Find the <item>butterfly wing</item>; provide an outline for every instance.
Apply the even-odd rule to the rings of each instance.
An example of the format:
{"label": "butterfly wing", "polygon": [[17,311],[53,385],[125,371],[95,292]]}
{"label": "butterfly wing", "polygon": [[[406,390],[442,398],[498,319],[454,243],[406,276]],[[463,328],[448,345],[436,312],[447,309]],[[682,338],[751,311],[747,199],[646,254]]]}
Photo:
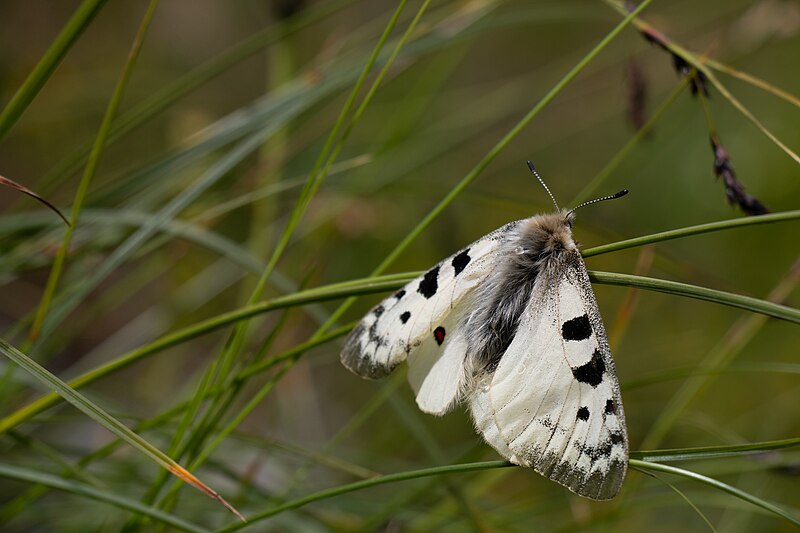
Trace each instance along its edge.
{"label": "butterfly wing", "polygon": [[512,462],[532,468],[582,496],[597,499],[610,499],[616,495],[624,479],[627,467],[628,449],[627,435],[618,383],[605,332],[583,261],[577,251],[565,256],[565,260],[540,272],[515,336],[493,373],[479,376],[469,404],[476,424],[490,445]]}
{"label": "butterfly wing", "polygon": [[408,359],[409,366],[408,379],[417,396],[417,403],[422,411],[433,414],[443,414],[457,401],[466,379],[464,368],[466,342],[461,319],[470,308],[473,292],[493,269],[498,260],[498,249],[510,230],[518,223],[512,222],[489,234],[457,253],[447,258],[372,309],[347,337],[340,359],[349,370],[363,377],[374,379],[386,376],[402,361]]}

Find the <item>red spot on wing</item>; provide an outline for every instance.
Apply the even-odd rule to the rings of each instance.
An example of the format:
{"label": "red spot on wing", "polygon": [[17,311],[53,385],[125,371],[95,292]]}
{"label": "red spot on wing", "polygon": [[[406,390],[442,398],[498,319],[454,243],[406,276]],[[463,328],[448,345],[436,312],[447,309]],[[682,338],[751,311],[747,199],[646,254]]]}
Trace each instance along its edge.
{"label": "red spot on wing", "polygon": [[444,341],[446,332],[445,333],[445,328],[441,326],[438,326],[434,331],[433,333],[438,345],[442,345]]}

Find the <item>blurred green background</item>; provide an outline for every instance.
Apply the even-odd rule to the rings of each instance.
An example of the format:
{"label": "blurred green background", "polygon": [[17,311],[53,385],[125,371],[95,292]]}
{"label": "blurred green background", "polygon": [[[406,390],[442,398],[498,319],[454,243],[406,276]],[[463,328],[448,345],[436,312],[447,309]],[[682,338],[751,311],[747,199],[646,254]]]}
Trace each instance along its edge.
{"label": "blurred green background", "polygon": [[[63,379],[74,377],[171,332],[245,305],[278,241],[341,109],[397,5],[387,1],[169,1],[159,3],[87,194],[50,313],[65,313],[31,346],[26,339],[66,228],[55,215],[14,190],[0,187],[0,335]],[[623,18],[605,1],[441,1],[431,3],[354,127],[274,270],[264,299],[367,276],[524,115]],[[580,210],[574,233],[584,248],[684,226],[746,216],[726,202],[723,184],[715,178],[703,99],[691,95],[666,54],[629,25],[587,65],[390,266],[388,272],[421,271],[505,222],[552,209],[548,198],[526,169],[531,158],[561,205],[569,205],[635,135],[631,109],[636,86],[644,104],[635,111],[649,118],[682,83],[685,88],[589,196],[630,189],[628,198]],[[361,477],[498,457],[475,433],[462,409],[439,419],[418,413],[402,375],[372,384],[349,373],[338,362],[340,337],[306,353],[290,368],[277,366],[244,380],[209,432],[212,439],[271,378],[275,385],[196,472],[247,515]],[[654,448],[682,448],[786,439],[800,434],[797,325],[719,305],[658,293],[595,285],[621,379],[632,449],[637,450],[681,389],[701,385]],[[525,469],[499,469],[389,484],[320,501],[251,526],[253,531],[435,531],[709,530],[709,526],[668,480],[720,531],[789,531],[790,522],[717,490],[678,477],[629,474],[630,490],[611,503],[592,503]],[[0,145],[0,174],[32,188],[69,214],[88,155],[148,3],[110,1],[102,7]],[[653,276],[765,299],[780,284],[788,306],[797,307],[799,225],[794,221],[701,235],[589,258],[588,269]],[[653,1],[641,17],[687,49],[760,79],[793,95],[800,95],[800,4],[786,0]],[[131,427],[195,398],[205,371],[223,354],[230,327],[169,347],[81,391]],[[740,182],[773,212],[796,210],[800,193],[798,164],[711,84],[707,108]],[[4,479],[0,485],[2,531],[146,531],[163,526],[69,491],[31,491],[32,483]],[[69,406],[46,411],[2,436],[2,462],[72,480],[64,468],[113,440],[113,435]],[[0,104],[9,101],[82,2],[32,2],[0,1]],[[791,451],[678,464],[780,505],[798,517],[798,456]],[[321,301],[303,307],[256,316],[235,359],[238,370],[263,351],[269,358],[307,341],[341,302]],[[143,499],[159,474],[156,466],[125,446],[79,470],[87,483],[133,502]],[[768,131],[795,152],[800,150],[799,104],[720,71],[716,76]],[[231,521],[226,511],[195,491],[183,490],[170,512],[211,530]],[[43,392],[43,386],[3,363],[2,415],[10,415]],[[423,3],[408,4],[357,98],[356,106]],[[180,421],[180,409],[139,434],[166,451]],[[58,306],[117,255],[120,263],[68,307]],[[382,295],[360,297],[337,325],[360,318]],[[697,382],[687,374],[712,354],[725,362]],[[220,406],[202,403],[188,434],[197,436],[202,413]]]}

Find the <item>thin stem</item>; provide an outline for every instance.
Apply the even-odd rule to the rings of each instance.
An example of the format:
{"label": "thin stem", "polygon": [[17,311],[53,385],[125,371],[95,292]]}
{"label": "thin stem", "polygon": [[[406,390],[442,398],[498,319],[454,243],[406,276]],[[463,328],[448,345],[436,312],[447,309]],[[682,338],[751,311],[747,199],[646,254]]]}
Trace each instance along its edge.
{"label": "thin stem", "polygon": [[0,141],[2,141],[48,80],[73,45],[106,3],[108,0],[84,0],[42,57],[37,65],[0,114]]}
{"label": "thin stem", "polygon": [[72,205],[70,216],[70,223],[63,238],[41,299],[29,336],[29,341],[33,342],[38,338],[41,328],[53,298],[69,249],[73,232],[77,225],[84,200],[96,171],[120,103],[127,87],[147,32],[158,4],[158,0],[151,0],[134,39],[121,75],[113,92],[102,121]]}

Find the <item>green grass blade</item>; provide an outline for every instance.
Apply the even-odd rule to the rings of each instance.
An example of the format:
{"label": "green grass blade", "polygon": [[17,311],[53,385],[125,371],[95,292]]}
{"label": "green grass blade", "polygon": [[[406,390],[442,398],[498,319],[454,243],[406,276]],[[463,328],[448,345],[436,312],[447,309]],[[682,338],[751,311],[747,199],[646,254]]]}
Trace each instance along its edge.
{"label": "green grass blade", "polygon": [[218,501],[243,521],[245,519],[218,494],[158,449],[115,418],[40,365],[8,343],[0,337],[0,352],[35,377],[62,398],[72,405],[171,473]]}
{"label": "green grass blade", "polygon": [[[657,448],[679,417],[712,381],[715,375],[707,373],[703,375],[695,375],[684,381],[665,404],[659,415],[652,421],[647,433],[642,440],[642,446],[646,448]],[[766,323],[766,317],[757,315],[748,315],[741,318],[734,323],[712,349],[705,354],[698,366],[725,368],[737,355]],[[796,261],[787,274],[769,293],[766,302],[782,302],[791,294],[800,282],[800,261]]]}
{"label": "green grass blade", "polygon": [[681,499],[683,499],[702,520],[712,533],[717,533],[716,529],[710,521],[705,515],[689,497],[672,483],[650,472],[643,472],[669,487],[674,492],[679,495]]}
{"label": "green grass blade", "polygon": [[57,298],[58,306],[47,317],[42,328],[42,335],[45,336],[55,329],[61,322],[84,298],[90,292],[127,259],[151,236],[166,222],[173,218],[204,191],[215,183],[247,156],[257,149],[273,131],[269,129],[251,135],[223,156],[189,187],[160,210],[143,226],[125,241],[76,289],[65,295],[64,299]]}
{"label": "green grass blade", "polygon": [[800,310],[786,306],[773,303],[765,300],[689,284],[647,277],[605,272],[589,271],[589,277],[593,282],[610,285],[638,288],[717,303],[758,313],[795,323],[800,324]]}
{"label": "green grass blade", "polygon": [[85,169],[77,190],[71,209],[69,225],[64,235],[54,263],[49,276],[29,334],[29,340],[33,341],[38,337],[42,324],[46,316],[59,281],[70,245],[73,232],[77,226],[84,200],[96,171],[110,131],[112,123],[129,81],[140,52],[146,34],[158,4],[158,0],[151,0],[135,37],[121,75],[113,92],[100,126]]}
{"label": "green grass blade", "polygon": [[[338,0],[319,5],[314,5],[290,20],[284,21],[257,33],[199,65],[174,81],[156,91],[121,114],[113,126],[108,139],[108,146],[113,144],[163,112],[182,98],[272,44],[347,7],[357,0]],[[77,152],[50,170],[43,181],[51,185],[62,181],[77,171],[89,155],[91,149],[91,145],[81,147]]]}
{"label": "green grass blade", "polygon": [[153,507],[145,506],[134,500],[116,495],[113,491],[99,489],[86,484],[66,479],[54,475],[33,470],[15,465],[0,463],[0,477],[11,480],[32,483],[63,491],[72,494],[108,504],[152,519],[157,522],[173,527],[178,530],[194,533],[203,533],[209,530],[188,522],[171,514],[162,511]]}
{"label": "green grass blade", "polygon": [[556,83],[534,107],[505,135],[501,138],[467,175],[452,188],[448,193],[398,245],[380,264],[375,270],[373,274],[379,274],[386,270],[405,250],[453,201],[457,196],[467,188],[510,143],[513,139],[517,137],[534,118],[604,49],[608,46],[627,25],[653,1],[645,0],[640,4],[614,28],[585,56]]}
{"label": "green grass blade", "polygon": [[37,65],[0,114],[0,141],[2,141],[48,80],[71,47],[89,25],[108,0],[84,0],[42,57]]}
{"label": "green grass blade", "polygon": [[[516,466],[504,461],[488,461],[484,462],[451,465],[403,472],[385,475],[375,478],[342,485],[310,494],[302,498],[296,499],[254,515],[249,518],[248,524],[254,524],[288,510],[300,508],[310,503],[352,492],[366,489],[381,485],[403,481],[457,473],[480,471],[490,469],[513,467]],[[247,526],[244,524],[232,524],[226,527],[214,531],[214,533],[230,533]]]}
{"label": "green grass blade", "polygon": [[569,205],[578,205],[589,199],[589,198],[641,141],[650,135],[657,122],[672,106],[688,85],[688,79],[684,78],[667,97],[664,101],[649,118],[646,123],[639,128],[631,138],[585,186],[581,190],[571,201]]}
{"label": "green grass blade", "polygon": [[[420,273],[390,275],[346,282],[308,290],[248,306],[216,316],[163,337],[148,345],[128,353],[71,381],[70,386],[79,388],[167,348],[245,319],[272,310],[345,297],[395,290]],[[800,324],[800,310],[754,298],[682,283],[645,277],[605,272],[589,271],[590,278],[597,283],[638,288],[702,300],[748,310]],[[0,420],[0,434],[59,402],[59,395],[47,394]],[[311,343],[319,339],[312,338]]]}
{"label": "green grass blade", "polygon": [[743,444],[675,449],[663,449],[648,451],[647,450],[631,452],[631,457],[640,460],[654,462],[682,461],[721,458],[726,458],[763,453],[769,451],[795,447],[800,446],[800,437],[786,439]]}
{"label": "green grass blade", "polygon": [[797,220],[800,219],[800,210],[794,210],[764,215],[751,216],[702,224],[661,232],[586,249],[581,253],[585,258],[626,249],[700,234],[741,227]]}
{"label": "green grass blade", "polygon": [[749,493],[709,477],[690,471],[666,465],[634,459],[630,459],[629,463],[632,468],[662,472],[677,475],[695,481],[702,483],[725,492],[783,518],[795,525],[800,526],[800,520],[781,508],[771,503],[761,499]]}
{"label": "green grass blade", "polygon": [[[367,294],[392,290],[400,286],[409,278],[408,273],[364,281],[359,280],[313,289],[274,299],[219,315],[160,338],[154,342],[130,352],[69,382],[70,387],[81,388],[105,376],[170,347],[248,318],[268,311],[361,294]],[[11,414],[0,421],[0,434],[60,401],[59,394],[50,393]]]}
{"label": "green grass blade", "polygon": [[[250,295],[247,303],[254,304],[262,298],[268,281],[319,187],[338,152],[331,150],[347,116],[355,103],[356,97],[400,17],[407,0],[401,0],[362,69],[335,122],[313,167],[265,268]],[[186,410],[182,425],[173,437],[173,444],[180,455],[186,451],[186,447],[177,447],[183,436],[181,429],[188,429],[189,424],[196,416],[199,403],[206,395],[214,383],[225,383],[232,379],[231,371],[247,337],[249,321],[245,320],[237,323],[220,358],[213,363],[204,377],[195,395],[194,408]],[[198,452],[198,458],[191,464],[199,465],[225,436],[226,432],[231,431],[265,395],[269,393],[275,380],[270,380],[256,395],[212,443],[203,450]],[[423,13],[429,2],[425,1],[395,50],[395,54],[390,57],[381,73],[362,103],[361,110],[368,103],[377,85]],[[199,423],[191,441],[193,448],[197,450],[210,428],[213,409],[209,409]],[[340,147],[358,118],[357,114],[349,122],[339,142]],[[154,485],[151,495],[167,479],[163,476]]]}

